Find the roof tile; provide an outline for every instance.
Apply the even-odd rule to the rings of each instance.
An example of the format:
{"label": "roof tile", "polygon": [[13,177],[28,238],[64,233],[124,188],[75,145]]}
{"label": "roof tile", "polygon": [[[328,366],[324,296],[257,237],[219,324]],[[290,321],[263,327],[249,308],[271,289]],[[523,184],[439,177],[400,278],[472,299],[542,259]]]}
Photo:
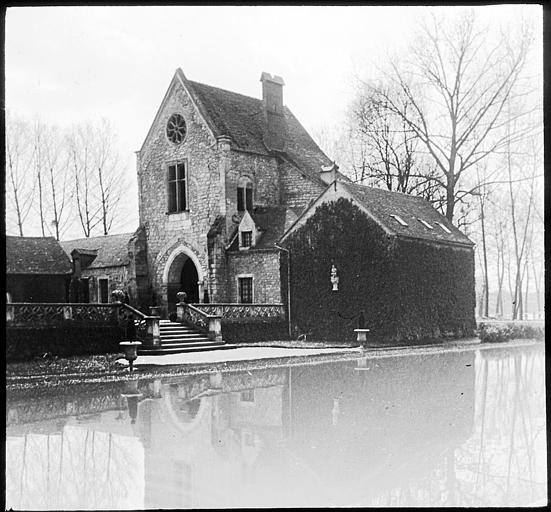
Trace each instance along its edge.
{"label": "roof tile", "polygon": [[58,241],[53,237],[28,237],[6,236],[6,273],[11,274],[70,274],[72,271],[72,264],[70,259],[64,251]]}
{"label": "roof tile", "polygon": [[[472,241],[456,227],[444,216],[437,211],[429,202],[422,198],[398,192],[385,190],[357,184],[341,182],[351,195],[377,218],[381,223],[389,228],[398,235],[434,241],[463,244],[473,246]],[[404,220],[407,226],[403,226],[393,215],[395,215]],[[419,219],[429,223],[434,229],[427,228]],[[438,223],[444,224],[450,232],[446,232]]]}
{"label": "roof tile", "polygon": [[[262,100],[193,81],[187,79],[187,83],[192,89],[193,93],[197,96],[220,135],[229,135],[240,150],[250,151],[265,155],[273,154],[266,148],[263,140],[264,128],[263,106]],[[287,136],[284,152],[295,165],[314,180],[321,181],[320,174],[321,166],[333,164],[315,142],[289,109],[285,107],[284,111],[287,124]]]}
{"label": "roof tile", "polygon": [[75,249],[79,249],[89,251],[97,251],[97,255],[88,268],[101,268],[126,265],[129,263],[128,246],[129,241],[135,235],[132,233],[124,233],[122,234],[108,235],[95,237],[83,238],[74,240],[62,241],[61,245],[68,256]]}

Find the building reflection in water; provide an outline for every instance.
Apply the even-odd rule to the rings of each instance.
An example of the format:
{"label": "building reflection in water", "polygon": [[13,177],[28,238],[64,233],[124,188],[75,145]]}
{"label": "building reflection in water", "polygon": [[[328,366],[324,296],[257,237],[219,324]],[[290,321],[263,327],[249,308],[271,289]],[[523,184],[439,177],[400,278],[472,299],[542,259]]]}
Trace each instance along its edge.
{"label": "building reflection in water", "polygon": [[177,508],[289,506],[471,506],[527,505],[546,497],[544,354],[541,346],[512,349],[496,349],[417,356],[389,357],[327,364],[283,367],[247,372],[224,372],[112,385],[93,392],[38,400],[9,400],[7,410],[7,507],[21,508],[63,509],[70,508]]}

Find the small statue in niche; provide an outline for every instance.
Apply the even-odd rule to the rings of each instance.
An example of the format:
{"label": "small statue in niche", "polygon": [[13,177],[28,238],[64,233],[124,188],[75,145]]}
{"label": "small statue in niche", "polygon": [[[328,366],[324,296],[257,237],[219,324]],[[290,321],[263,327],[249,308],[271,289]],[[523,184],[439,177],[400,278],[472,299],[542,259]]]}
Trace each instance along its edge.
{"label": "small statue in niche", "polygon": [[337,269],[333,263],[331,269],[331,274],[330,278],[332,285],[332,291],[338,291],[339,278],[337,273]]}

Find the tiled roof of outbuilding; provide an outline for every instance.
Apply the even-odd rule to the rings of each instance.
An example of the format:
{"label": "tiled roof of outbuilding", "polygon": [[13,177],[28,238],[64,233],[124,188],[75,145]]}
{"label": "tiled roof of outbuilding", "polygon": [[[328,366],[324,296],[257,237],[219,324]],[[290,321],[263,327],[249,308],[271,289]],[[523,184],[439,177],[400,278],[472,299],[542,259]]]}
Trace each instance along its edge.
{"label": "tiled roof of outbuilding", "polygon": [[6,236],[6,274],[70,274],[72,271],[72,264],[70,259],[64,251],[58,241],[53,237],[28,237]]}
{"label": "tiled roof of outbuilding", "polygon": [[[433,207],[429,202],[422,198],[406,194],[352,183],[340,182],[351,195],[383,224],[398,235],[435,241],[473,245],[472,241]],[[396,215],[404,220],[407,226],[402,225],[391,215]],[[419,219],[426,220],[434,229],[426,227]],[[451,233],[447,233],[438,223],[443,224]]]}
{"label": "tiled roof of outbuilding", "polygon": [[61,246],[69,256],[74,249],[79,249],[89,251],[97,251],[97,255],[88,268],[101,268],[126,265],[129,263],[128,248],[128,243],[135,233],[125,233],[120,234],[83,238],[74,240],[62,241]]}
{"label": "tiled roof of outbuilding", "polygon": [[[228,135],[240,149],[266,155],[271,154],[264,144],[263,139],[264,125],[262,100],[186,79],[187,84],[205,109],[205,113],[215,125],[219,135]],[[290,162],[313,179],[323,184],[319,175],[322,166],[331,165],[331,161],[322,151],[289,109],[285,106],[284,111],[288,130],[284,153],[289,157]]]}

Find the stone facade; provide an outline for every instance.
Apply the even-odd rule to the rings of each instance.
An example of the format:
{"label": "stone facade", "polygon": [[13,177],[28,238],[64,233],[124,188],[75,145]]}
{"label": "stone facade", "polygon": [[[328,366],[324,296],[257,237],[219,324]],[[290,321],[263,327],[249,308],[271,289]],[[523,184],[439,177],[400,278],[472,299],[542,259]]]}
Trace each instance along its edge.
{"label": "stone facade", "polygon": [[238,278],[248,276],[253,277],[253,303],[280,303],[284,302],[281,291],[280,268],[280,252],[271,250],[257,251],[253,250],[249,252],[240,252],[234,251],[229,254],[229,264],[228,281],[229,297],[238,299]]}
{"label": "stone facade", "polygon": [[[238,183],[246,176],[253,184],[253,207],[291,207],[299,210],[304,208],[324,190],[326,184],[316,176],[301,169],[280,149],[286,137],[284,104],[276,105],[276,115],[267,116],[265,102],[189,81],[179,69],[173,79],[141,149],[137,154],[140,225],[144,232],[147,257],[147,282],[144,276],[137,282],[142,301],[153,289],[155,302],[170,311],[177,290],[185,286],[185,274],[191,260],[197,272],[197,290],[185,290],[200,302],[207,298],[211,302],[239,302],[237,275],[253,275],[254,303],[281,303],[280,252],[273,244],[261,251],[228,251],[244,212],[238,212]],[[186,163],[187,209],[178,213],[168,213],[168,165]],[[183,142],[173,143],[167,136],[167,123],[173,114],[180,114],[185,120],[186,132]],[[282,80],[277,77],[267,88],[277,100],[282,102]],[[318,152],[318,159],[326,164],[328,160],[301,127],[294,127],[311,143],[310,154]],[[277,152],[267,148],[265,136],[273,122],[269,138],[278,148]],[[272,78],[263,73],[263,85]],[[231,119],[221,118],[223,108]]]}
{"label": "stone facade", "polygon": [[[181,84],[176,81],[172,84],[166,101],[157,115],[142,149],[138,154],[138,175],[140,214],[140,224],[146,229],[148,269],[152,287],[157,291],[157,300],[162,304],[166,304],[168,298],[167,263],[180,250],[195,261],[200,281],[208,275],[207,233],[220,211],[222,191],[220,173],[223,169],[219,164],[225,160],[221,154],[226,150],[224,142],[219,144],[195,107]],[[188,211],[168,214],[167,191],[167,165],[172,162],[187,162],[187,183]],[[180,113],[186,121],[187,129],[185,140],[179,145],[171,144],[166,135],[166,126],[168,119],[173,113]]]}

